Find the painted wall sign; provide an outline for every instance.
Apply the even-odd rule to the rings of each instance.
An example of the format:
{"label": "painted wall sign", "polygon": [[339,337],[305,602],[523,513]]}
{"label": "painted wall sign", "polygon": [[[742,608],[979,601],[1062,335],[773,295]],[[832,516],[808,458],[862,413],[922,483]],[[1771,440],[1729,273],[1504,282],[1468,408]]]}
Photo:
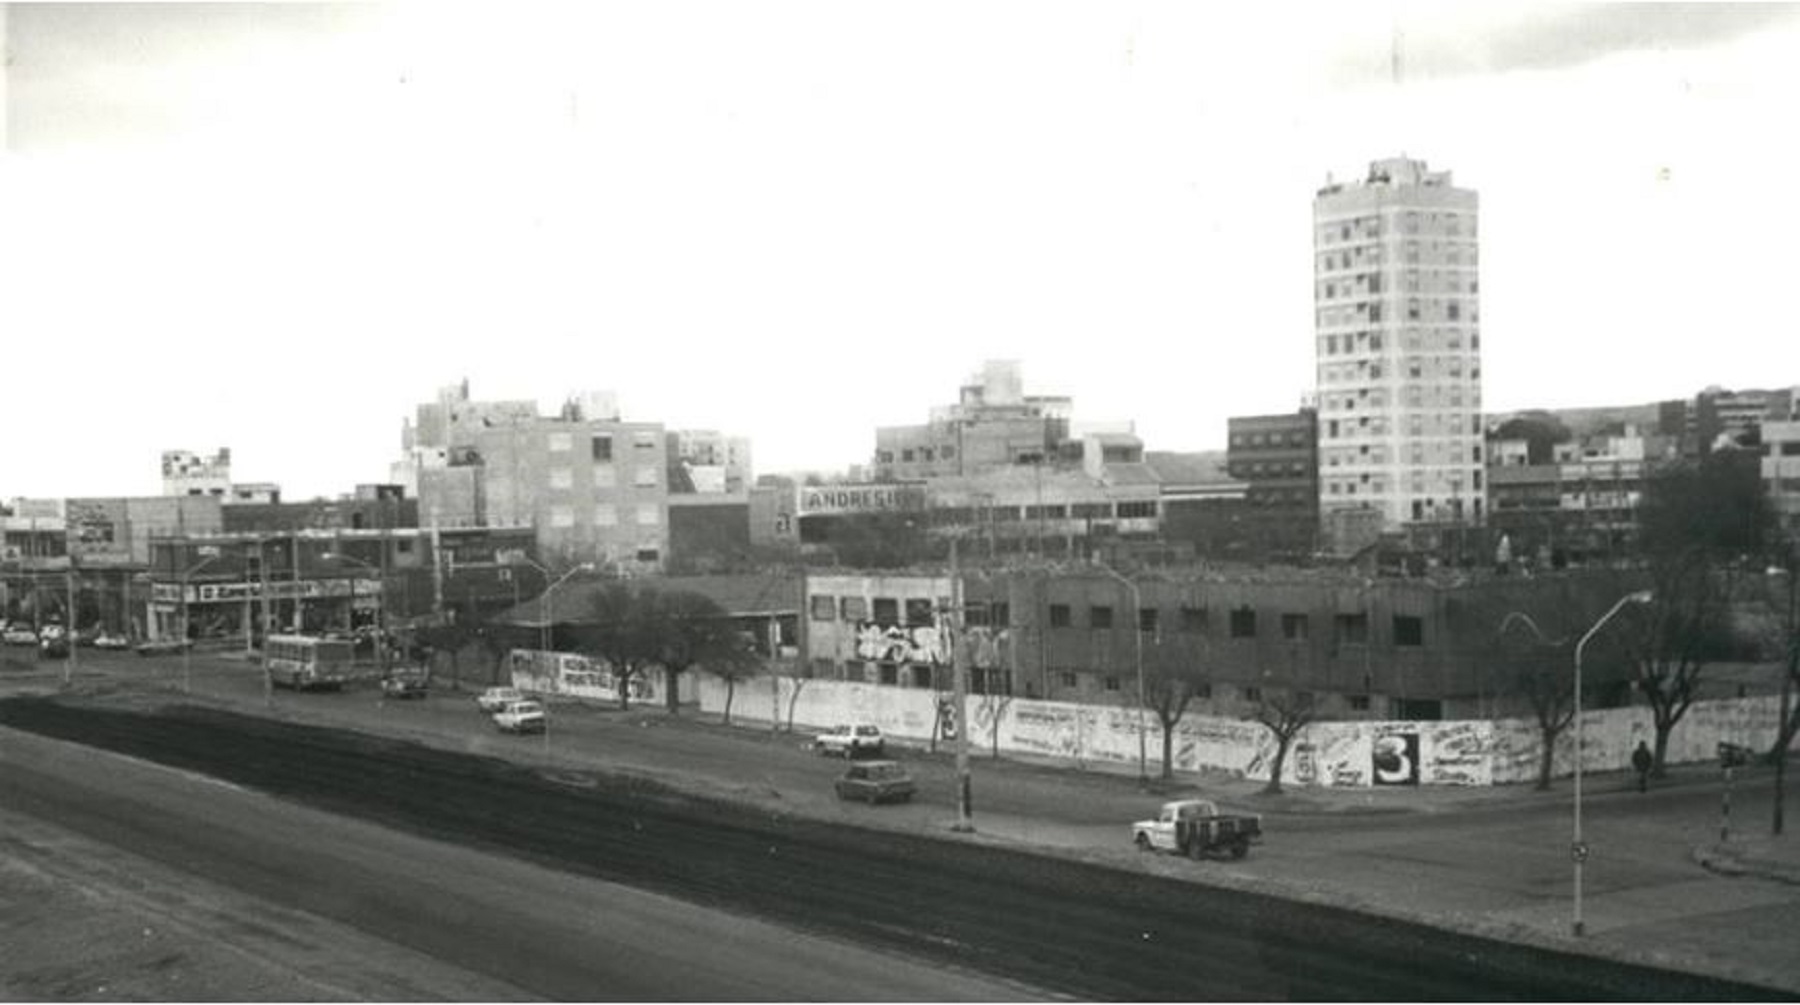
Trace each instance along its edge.
{"label": "painted wall sign", "polygon": [[883,512],[924,508],[926,495],[922,484],[855,484],[816,486],[803,486],[797,489],[798,497],[797,513],[802,516],[815,515]]}

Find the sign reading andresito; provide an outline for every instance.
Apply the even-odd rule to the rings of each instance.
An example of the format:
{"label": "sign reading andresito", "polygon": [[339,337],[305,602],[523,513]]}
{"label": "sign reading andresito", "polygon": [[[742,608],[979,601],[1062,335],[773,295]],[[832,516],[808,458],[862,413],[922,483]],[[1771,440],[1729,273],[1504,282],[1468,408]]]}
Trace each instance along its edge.
{"label": "sign reading andresito", "polygon": [[797,512],[802,516],[814,515],[883,512],[924,508],[926,491],[922,483],[900,484],[849,484],[799,487]]}

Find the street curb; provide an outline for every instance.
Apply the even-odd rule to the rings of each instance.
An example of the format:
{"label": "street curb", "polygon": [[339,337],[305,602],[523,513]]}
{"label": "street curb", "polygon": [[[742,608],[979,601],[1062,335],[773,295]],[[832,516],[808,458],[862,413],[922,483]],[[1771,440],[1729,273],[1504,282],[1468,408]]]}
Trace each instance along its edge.
{"label": "street curb", "polygon": [[1695,846],[1692,851],[1693,860],[1708,871],[1722,876],[1755,878],[1800,887],[1800,866],[1745,857],[1739,849],[1719,844]]}

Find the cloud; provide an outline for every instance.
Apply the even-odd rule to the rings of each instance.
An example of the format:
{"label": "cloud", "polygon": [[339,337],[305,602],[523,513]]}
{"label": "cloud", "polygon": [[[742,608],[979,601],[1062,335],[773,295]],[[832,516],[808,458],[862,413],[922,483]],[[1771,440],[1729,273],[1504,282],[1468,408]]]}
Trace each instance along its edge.
{"label": "cloud", "polygon": [[[1752,3],[1597,3],[1547,5],[1499,14],[1493,9],[1452,7],[1402,10],[1391,22],[1399,41],[1404,80],[1412,81],[1574,68],[1617,54],[1648,51],[1705,49],[1784,25],[1800,23],[1800,5]],[[1378,39],[1370,35],[1345,42],[1355,49],[1341,52],[1326,74],[1332,85],[1349,87],[1388,83],[1392,78],[1393,34]]]}

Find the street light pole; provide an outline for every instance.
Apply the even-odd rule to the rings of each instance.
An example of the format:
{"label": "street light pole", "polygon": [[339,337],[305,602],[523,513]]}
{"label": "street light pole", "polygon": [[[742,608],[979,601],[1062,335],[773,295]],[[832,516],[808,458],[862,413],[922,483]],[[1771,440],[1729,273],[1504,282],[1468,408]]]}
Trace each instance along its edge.
{"label": "street light pole", "polygon": [[974,830],[972,819],[972,783],[968,751],[966,664],[962,656],[963,640],[963,595],[958,557],[958,539],[952,535],[950,543],[951,610],[947,612],[950,619],[950,649],[954,711],[956,727],[955,764],[957,784],[957,819],[952,829],[959,832],[970,832]]}
{"label": "street light pole", "polygon": [[1574,711],[1573,834],[1571,850],[1573,862],[1573,909],[1572,932],[1577,937],[1584,935],[1585,927],[1582,912],[1583,868],[1588,851],[1583,841],[1582,818],[1583,744],[1582,700],[1582,678],[1583,654],[1586,644],[1609,620],[1629,603],[1649,603],[1652,599],[1651,591],[1638,591],[1620,598],[1581,638],[1577,644],[1574,656]]}
{"label": "street light pole", "polygon": [[1785,775],[1791,738],[1786,732],[1792,711],[1792,687],[1796,673],[1800,673],[1800,612],[1797,608],[1797,589],[1800,585],[1800,569],[1796,568],[1800,543],[1790,543],[1784,571],[1788,580],[1788,598],[1786,614],[1787,664],[1784,669],[1776,733],[1777,746],[1775,768],[1772,825],[1772,835],[1780,836],[1784,829]]}
{"label": "street light pole", "polygon": [[1127,587],[1132,596],[1133,612],[1130,625],[1134,642],[1134,660],[1137,682],[1137,717],[1139,784],[1140,789],[1148,789],[1147,758],[1147,725],[1145,719],[1145,709],[1147,698],[1142,648],[1141,599],[1140,589],[1137,583],[1104,564],[1096,563],[1101,570]]}

